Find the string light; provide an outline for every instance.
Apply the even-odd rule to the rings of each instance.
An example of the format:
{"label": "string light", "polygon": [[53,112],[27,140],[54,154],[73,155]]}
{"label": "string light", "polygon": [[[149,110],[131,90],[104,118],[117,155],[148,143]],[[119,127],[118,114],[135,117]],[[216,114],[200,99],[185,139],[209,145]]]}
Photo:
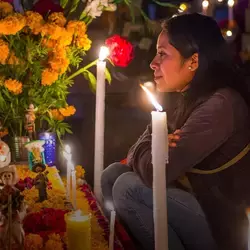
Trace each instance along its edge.
{"label": "string light", "polygon": [[[208,8],[209,4],[209,1],[207,0],[203,0],[202,5],[203,8]],[[229,0],[229,1],[230,1],[231,0]]]}
{"label": "string light", "polygon": [[180,5],[178,11],[180,13],[181,13],[187,10],[188,8],[187,4],[183,3],[181,4]]}
{"label": "string light", "polygon": [[229,37],[231,37],[233,34],[231,30],[227,30],[226,32],[226,36]]}
{"label": "string light", "polygon": [[227,4],[228,4],[229,7],[233,7],[235,2],[233,1],[235,0],[228,0]]}

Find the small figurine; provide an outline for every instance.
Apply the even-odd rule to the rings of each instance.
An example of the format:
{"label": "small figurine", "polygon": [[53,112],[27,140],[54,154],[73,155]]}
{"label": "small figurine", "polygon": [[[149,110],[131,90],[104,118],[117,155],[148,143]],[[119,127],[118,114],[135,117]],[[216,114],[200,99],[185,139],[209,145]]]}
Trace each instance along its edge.
{"label": "small figurine", "polygon": [[46,169],[46,167],[45,165],[41,163],[38,163],[33,166],[33,171],[37,173],[38,173],[34,181],[36,189],[38,189],[39,194],[39,198],[37,202],[43,202],[43,201],[48,199],[47,194],[48,177],[47,176],[49,172],[44,170]]}
{"label": "small figurine", "polygon": [[[0,171],[4,168],[8,166],[9,166],[9,165],[11,161],[11,155],[9,146],[4,142],[0,139]],[[2,182],[0,177],[0,185],[3,186],[4,184]]]}
{"label": "small figurine", "polygon": [[25,147],[27,148],[29,155],[28,153],[28,158],[29,166],[30,170],[32,170],[34,165],[35,165],[39,163],[46,165],[45,164],[44,150],[43,146],[45,142],[46,141],[40,140],[34,140],[36,141],[32,141],[26,144]]}
{"label": "small figurine", "polygon": [[37,107],[36,109],[33,104],[30,104],[28,109],[27,110],[27,114],[25,115],[26,121],[25,128],[27,131],[29,135],[30,140],[31,140],[35,139],[35,123],[36,117],[35,112],[37,111]]}
{"label": "small figurine", "polygon": [[[24,196],[21,195],[19,190],[14,186],[17,182],[17,178],[16,169],[14,165],[10,165],[0,169],[0,178],[4,185],[4,187],[1,191],[0,196],[0,206],[1,218],[0,249],[13,249],[14,246],[17,249],[23,249],[24,235],[24,231],[22,225],[22,220],[25,216],[26,210],[24,202]],[[21,212],[22,214],[22,219],[21,216]]]}

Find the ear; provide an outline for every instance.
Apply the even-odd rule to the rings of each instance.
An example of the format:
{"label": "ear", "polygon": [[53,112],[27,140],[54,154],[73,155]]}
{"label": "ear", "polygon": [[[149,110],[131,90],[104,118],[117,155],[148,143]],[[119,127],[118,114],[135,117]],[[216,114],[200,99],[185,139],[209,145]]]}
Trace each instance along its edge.
{"label": "ear", "polygon": [[191,71],[196,71],[198,69],[199,65],[199,57],[198,53],[194,53],[191,57],[190,60],[191,58],[191,64],[189,66],[191,67]]}

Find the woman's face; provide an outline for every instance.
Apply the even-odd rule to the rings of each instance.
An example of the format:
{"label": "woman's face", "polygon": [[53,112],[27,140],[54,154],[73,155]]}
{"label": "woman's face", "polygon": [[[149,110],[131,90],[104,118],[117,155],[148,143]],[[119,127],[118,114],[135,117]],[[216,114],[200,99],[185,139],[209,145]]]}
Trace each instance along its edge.
{"label": "woman's face", "polygon": [[157,45],[157,53],[150,65],[154,72],[154,78],[158,91],[163,92],[180,92],[185,90],[188,88],[188,84],[192,79],[198,66],[198,56],[194,54],[190,59],[184,60],[178,50],[173,47],[169,42],[167,33],[164,31],[162,31],[158,38]]}

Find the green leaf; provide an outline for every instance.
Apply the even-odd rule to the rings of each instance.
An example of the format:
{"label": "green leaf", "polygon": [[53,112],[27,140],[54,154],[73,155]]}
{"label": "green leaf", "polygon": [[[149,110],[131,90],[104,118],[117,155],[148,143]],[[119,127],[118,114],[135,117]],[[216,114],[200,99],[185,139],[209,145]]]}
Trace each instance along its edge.
{"label": "green leaf", "polygon": [[87,70],[86,69],[83,73],[83,75],[85,78],[85,79],[89,81],[90,86],[91,90],[95,92],[96,90],[96,78],[94,74]]}
{"label": "green leaf", "polygon": [[79,19],[81,20],[85,18],[87,15],[85,11],[84,10],[81,14]]}
{"label": "green leaf", "polygon": [[108,82],[110,85],[112,80],[111,75],[108,69],[106,67],[105,72],[105,78]]}
{"label": "green leaf", "polygon": [[80,0],[73,0],[72,3],[71,10],[70,8],[70,13],[74,12],[77,8],[79,4]]}
{"label": "green leaf", "polygon": [[153,0],[153,2],[161,6],[165,7],[169,7],[178,9],[179,8],[175,5],[170,3],[161,2],[156,0]]}
{"label": "green leaf", "polygon": [[68,2],[68,0],[60,0],[60,5],[63,9],[64,8],[67,6]]}

